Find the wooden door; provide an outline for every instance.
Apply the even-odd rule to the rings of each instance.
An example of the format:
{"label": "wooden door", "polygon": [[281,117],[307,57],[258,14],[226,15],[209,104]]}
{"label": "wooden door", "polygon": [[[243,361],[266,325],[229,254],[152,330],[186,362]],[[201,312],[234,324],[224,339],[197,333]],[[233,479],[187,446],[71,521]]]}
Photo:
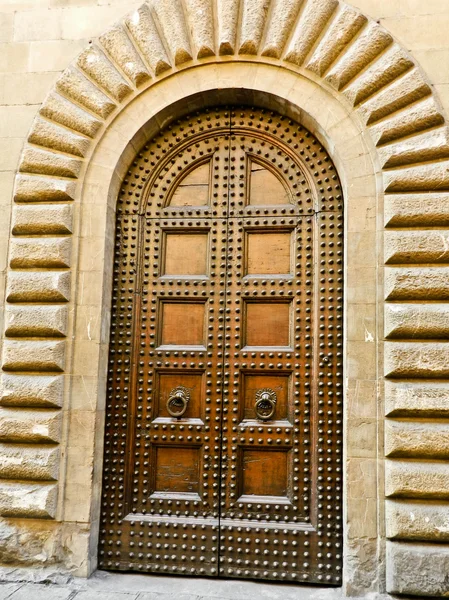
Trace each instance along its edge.
{"label": "wooden door", "polygon": [[142,149],[124,181],[118,202],[100,551],[100,568],[339,584],[341,564],[342,295],[343,279],[342,201],[338,177],[326,152],[307,130],[274,113],[246,108],[217,108],[184,119],[170,127]]}

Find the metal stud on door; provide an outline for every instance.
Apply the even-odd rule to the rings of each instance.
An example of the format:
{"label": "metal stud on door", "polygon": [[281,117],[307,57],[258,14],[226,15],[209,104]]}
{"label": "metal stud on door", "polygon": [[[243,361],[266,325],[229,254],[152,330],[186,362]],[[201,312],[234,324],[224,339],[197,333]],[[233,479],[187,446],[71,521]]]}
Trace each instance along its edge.
{"label": "metal stud on door", "polygon": [[309,132],[288,119],[267,111],[233,107],[212,109],[176,122],[141,149],[119,193],[106,431],[100,558],[101,568],[233,577],[247,577],[340,584],[341,562],[341,457],[342,217],[342,201],[337,174],[326,152]]}

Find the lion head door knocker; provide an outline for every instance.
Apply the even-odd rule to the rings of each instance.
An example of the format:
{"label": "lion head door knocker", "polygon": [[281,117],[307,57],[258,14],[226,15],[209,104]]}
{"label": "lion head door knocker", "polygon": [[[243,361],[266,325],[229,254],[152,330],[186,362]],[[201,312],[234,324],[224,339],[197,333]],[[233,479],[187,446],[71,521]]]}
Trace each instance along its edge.
{"label": "lion head door knocker", "polygon": [[183,416],[187,409],[188,404],[190,400],[190,393],[188,389],[182,386],[179,386],[170,391],[166,406],[168,411],[171,416],[175,418],[179,418]]}
{"label": "lion head door knocker", "polygon": [[265,421],[272,419],[274,415],[276,407],[277,399],[276,393],[272,389],[268,388],[264,388],[256,392],[255,412],[258,419]]}

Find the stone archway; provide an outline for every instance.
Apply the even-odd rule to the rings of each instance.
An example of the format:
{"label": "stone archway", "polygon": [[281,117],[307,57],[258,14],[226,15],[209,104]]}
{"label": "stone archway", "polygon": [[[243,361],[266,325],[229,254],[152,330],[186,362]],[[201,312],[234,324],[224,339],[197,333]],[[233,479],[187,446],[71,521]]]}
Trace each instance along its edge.
{"label": "stone archway", "polygon": [[[66,336],[73,331],[75,281],[71,272],[76,261],[95,260],[96,244],[90,247],[91,258],[72,250],[72,234],[79,220],[78,203],[87,189],[88,173],[93,166],[92,157],[102,142],[128,135],[113,126],[127,109],[137,124],[138,99],[145,98],[161,108],[171,105],[172,97],[163,95],[164,83],[179,99],[204,88],[200,69],[216,71],[217,87],[230,87],[218,78],[233,64],[246,71],[249,89],[258,72],[277,69],[273,79],[284,77],[292,82],[283,95],[287,97],[297,79],[305,85],[296,106],[312,105],[311,97],[322,89],[322,108],[334,97],[348,111],[340,116],[359,123],[370,141],[370,155],[379,170],[378,184],[385,196],[385,332],[384,359],[376,364],[385,369],[386,445],[386,487],[388,520],[389,588],[391,592],[422,593],[413,580],[413,573],[397,577],[404,560],[419,557],[430,575],[436,562],[445,560],[447,547],[430,543],[448,541],[440,526],[447,518],[447,507],[434,502],[449,497],[447,477],[440,459],[447,456],[447,445],[439,443],[447,432],[447,425],[429,420],[445,415],[446,384],[437,380],[447,378],[446,346],[440,342],[447,334],[444,303],[449,296],[443,264],[447,263],[447,234],[434,228],[447,226],[449,178],[448,131],[436,97],[414,60],[380,26],[338,0],[253,2],[219,1],[215,15],[208,0],[186,2],[150,1],[92,43],[61,76],[37,115],[21,157],[14,195],[15,204],[10,251],[3,367],[3,465],[1,469],[0,506],[9,526],[23,518],[77,521],[76,509],[69,519],[57,497],[70,470],[61,459],[60,450],[68,451],[66,429],[71,417],[62,418],[75,386],[81,383],[68,376],[75,357]],[[434,595],[441,592],[445,583],[437,581],[431,590]],[[428,379],[436,383],[412,384],[409,379]],[[102,155],[105,169],[109,167],[107,148]],[[321,131],[328,133],[324,116]],[[180,88],[190,76],[189,87]],[[76,319],[87,317],[77,310]]]}

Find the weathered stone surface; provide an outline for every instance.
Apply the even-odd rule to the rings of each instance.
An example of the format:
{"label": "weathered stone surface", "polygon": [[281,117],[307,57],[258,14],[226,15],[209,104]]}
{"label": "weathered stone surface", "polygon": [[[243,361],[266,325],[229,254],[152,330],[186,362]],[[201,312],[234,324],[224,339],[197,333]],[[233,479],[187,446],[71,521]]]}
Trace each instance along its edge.
{"label": "weathered stone surface", "polygon": [[415,460],[390,460],[385,463],[385,493],[387,497],[412,498],[422,499],[427,498],[432,499],[449,499],[449,470],[447,467],[447,461],[438,461],[431,462]]}
{"label": "weathered stone surface", "polygon": [[152,15],[148,6],[144,4],[129,17],[125,21],[130,33],[136,44],[140,49],[147,63],[157,76],[172,67],[168,57],[162,41],[160,37]]}
{"label": "weathered stone surface", "polygon": [[449,345],[442,343],[401,343],[387,342],[385,345],[385,376],[393,378],[445,378],[449,377]]}
{"label": "weathered stone surface", "polygon": [[12,233],[15,235],[64,235],[72,233],[72,220],[73,210],[71,205],[63,204],[31,205],[20,204],[14,206],[12,218]]}
{"label": "weathered stone surface", "polygon": [[432,339],[447,339],[449,336],[449,304],[431,304],[427,305],[413,304],[385,304],[385,337],[392,339],[423,339],[427,338]]}
{"label": "weathered stone surface", "polygon": [[449,231],[441,230],[433,230],[424,232],[405,231],[389,231],[385,232],[385,263],[390,264],[437,263],[445,263],[449,261]]}
{"label": "weathered stone surface", "polygon": [[[55,518],[58,490],[55,484],[28,484],[16,482],[0,481],[0,515],[4,517],[27,518]],[[5,563],[23,563],[23,559],[17,561],[17,555],[24,555],[19,552],[20,545],[25,545],[25,554],[32,545],[30,543],[34,535],[31,531],[25,536],[10,535],[14,525],[2,523],[0,534],[1,546],[5,547],[5,542],[8,552],[1,552],[2,559],[8,557]],[[32,564],[36,564],[36,552],[32,552],[28,561]],[[50,537],[50,532],[45,532],[45,538]]]}
{"label": "weathered stone surface", "polygon": [[[65,128],[43,118],[38,116],[35,120],[28,136],[28,142],[51,149],[55,151],[60,151],[80,157],[84,157],[88,150],[91,142],[89,138],[74,132],[69,131]],[[47,113],[51,111],[49,108]]]}
{"label": "weathered stone surface", "polygon": [[402,300],[440,301],[449,300],[449,281],[446,268],[416,268],[389,268],[385,270],[385,299],[393,301]]}
{"label": "weathered stone surface", "polygon": [[402,195],[386,194],[384,205],[385,223],[385,227],[429,227],[440,226],[444,227],[449,226],[449,194],[439,193],[431,194],[416,194]]}
{"label": "weathered stone surface", "polygon": [[235,50],[240,0],[217,0],[218,32],[219,55],[229,55],[234,54]]}
{"label": "weathered stone surface", "polygon": [[0,387],[0,405],[5,406],[27,408],[44,408],[53,407],[58,408],[63,405],[64,381],[63,376],[52,376],[32,375],[30,376],[3,374],[1,378]]}
{"label": "weathered stone surface", "polygon": [[44,341],[40,342],[32,341],[19,341],[5,340],[3,348],[3,369],[7,371],[28,371],[49,372],[53,371],[58,372],[63,371],[64,367],[65,353],[65,343],[61,341],[59,342]]}
{"label": "weathered stone surface", "polygon": [[370,63],[383,51],[391,44],[393,40],[387,32],[378,27],[376,23],[370,22],[363,32],[344,54],[338,59],[325,78],[327,82],[338,90],[344,87],[350,82]]}
{"label": "weathered stone surface", "polygon": [[32,444],[12,444],[0,443],[0,450],[2,458],[0,465],[0,479],[11,479],[41,481],[49,481],[56,480],[59,468],[59,449],[56,445],[46,446],[39,446]]}
{"label": "weathered stone surface", "polygon": [[442,161],[440,162],[433,162],[406,168],[388,171],[384,171],[384,190],[391,193],[408,192],[439,192],[449,190],[449,161]]}
{"label": "weathered stone surface", "polygon": [[106,57],[102,51],[96,45],[91,45],[78,56],[77,63],[78,67],[86,73],[100,88],[104,90],[117,101],[121,102],[125,97],[131,93],[132,89],[128,83],[123,78],[112,64]]}
{"label": "weathered stone surface", "polygon": [[279,58],[285,46],[292,27],[292,23],[294,23],[302,4],[302,0],[275,0],[272,3],[272,15],[267,24],[267,30],[261,54],[268,57]]}
{"label": "weathered stone surface", "polygon": [[449,583],[447,575],[449,571],[449,547],[439,544],[416,544],[393,542],[387,542],[387,589],[388,593],[407,594],[420,596],[441,597],[449,595]]}
{"label": "weathered stone surface", "polygon": [[73,68],[68,68],[61,76],[56,83],[56,90],[72,99],[95,114],[104,119],[115,109],[116,105],[102,92],[83,76]]}
{"label": "weathered stone surface", "polygon": [[434,542],[449,542],[449,504],[445,502],[435,502],[386,500],[386,534],[388,538],[399,540],[408,540]]}
{"label": "weathered stone surface", "polygon": [[180,65],[192,59],[193,55],[190,45],[187,30],[184,11],[182,7],[181,0],[149,0],[149,3],[156,16],[163,33],[164,37],[167,42],[170,49],[176,65]]}
{"label": "weathered stone surface", "polygon": [[445,417],[449,417],[449,384],[429,382],[425,383],[416,383],[385,381],[385,411],[387,416],[394,417],[414,417],[423,418],[428,417],[432,418]]}
{"label": "weathered stone surface", "polygon": [[57,443],[60,442],[62,411],[52,410],[29,410],[8,408],[4,408],[0,410],[0,442],[7,442],[30,443]]}
{"label": "weathered stone surface", "polygon": [[315,49],[306,65],[308,69],[321,76],[328,70],[337,55],[339,56],[360,30],[367,23],[367,18],[355,9],[349,6],[340,4],[338,14],[331,24]]}
{"label": "weathered stone surface", "polygon": [[431,96],[431,89],[428,83],[424,79],[422,74],[419,69],[414,68],[403,75],[373,97],[359,106],[359,111],[363,116],[367,125],[372,125],[377,121],[427,96]]}
{"label": "weathered stone surface", "polygon": [[10,267],[15,268],[29,269],[36,268],[62,268],[70,266],[71,243],[69,238],[17,238],[12,240],[10,252]]}
{"label": "weathered stone surface", "polygon": [[64,155],[46,151],[35,147],[25,146],[20,162],[19,167],[20,172],[41,174],[59,177],[78,178],[82,166],[80,161]]}
{"label": "weathered stone surface", "polygon": [[122,25],[116,25],[100,36],[99,40],[109,55],[133,83],[138,86],[144,83],[150,79],[150,75],[135,48],[131,42]]}
{"label": "weathered stone surface", "polygon": [[101,126],[101,121],[96,118],[73,103],[53,91],[47,98],[40,109],[40,114],[49,119],[64,126],[87,136],[91,138],[95,137]]}
{"label": "weathered stone surface", "polygon": [[71,278],[69,272],[11,272],[8,276],[6,297],[8,302],[39,302],[43,303],[50,302],[65,302],[70,300],[70,284]]}
{"label": "weathered stone surface", "polygon": [[196,58],[203,58],[215,55],[214,30],[214,20],[212,8],[212,3],[208,0],[185,0],[187,9],[188,24],[191,32],[193,43],[196,49]]}
{"label": "weathered stone surface", "polygon": [[312,3],[306,3],[298,24],[295,35],[290,44],[286,56],[286,60],[297,65],[302,65],[306,57],[323,30],[326,26],[328,21],[337,8],[339,4],[338,0],[316,0]]}
{"label": "weathered stone surface", "polygon": [[245,0],[241,5],[242,14],[241,18],[240,35],[240,41],[239,54],[257,54],[267,18],[270,0]]}
{"label": "weathered stone surface", "polygon": [[399,421],[387,420],[385,423],[385,452],[386,456],[397,458],[401,457],[418,458],[427,458],[444,459],[449,457],[449,424],[417,421]]}
{"label": "weathered stone surface", "polygon": [[[382,120],[379,124],[373,125],[370,129],[371,136],[377,145],[389,143],[412,134],[444,124],[444,119],[433,97],[424,98],[424,99],[413,105],[400,111],[389,118]],[[425,155],[422,159],[425,160]]]}
{"label": "weathered stone surface", "polygon": [[61,201],[66,201],[73,200],[75,196],[76,182],[68,180],[48,177],[39,177],[31,175],[19,174],[16,179],[14,194],[14,200],[17,202],[38,202]]}
{"label": "weathered stone surface", "polygon": [[5,332],[7,337],[65,337],[67,333],[68,308],[63,306],[24,306],[12,305],[7,307],[5,314]]}
{"label": "weathered stone surface", "polygon": [[[449,158],[449,137],[447,127],[437,129],[429,131],[379,148],[378,153],[383,168],[392,168],[422,162]],[[414,125],[417,125],[415,120]]]}

